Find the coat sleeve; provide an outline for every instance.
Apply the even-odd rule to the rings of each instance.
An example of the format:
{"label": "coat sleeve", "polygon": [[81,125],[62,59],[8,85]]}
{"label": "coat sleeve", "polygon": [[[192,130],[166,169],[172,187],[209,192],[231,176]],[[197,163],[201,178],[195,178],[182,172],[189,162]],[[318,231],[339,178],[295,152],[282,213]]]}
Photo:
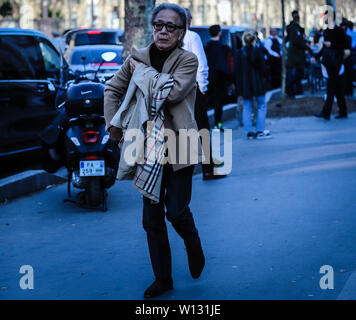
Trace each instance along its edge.
{"label": "coat sleeve", "polygon": [[197,56],[198,60],[197,81],[201,92],[206,92],[207,90],[209,81],[208,80],[209,66],[208,68],[207,60],[203,45],[199,35],[198,34],[194,34],[192,45],[192,52]]}
{"label": "coat sleeve", "polygon": [[168,96],[166,101],[171,104],[176,104],[184,100],[193,87],[196,82],[196,77],[198,65],[198,60],[194,54],[188,54],[180,61],[178,66],[172,75],[174,80],[174,85],[171,90]]}
{"label": "coat sleeve", "polygon": [[106,85],[104,92],[104,114],[106,125],[106,131],[111,127],[110,122],[116,113],[119,107],[119,102],[124,96],[129,84],[132,75],[131,73],[129,61],[130,61],[130,55],[125,61],[119,71],[116,72],[114,76]]}
{"label": "coat sleeve", "polygon": [[243,91],[243,83],[242,81],[243,77],[243,73],[241,59],[242,59],[241,52],[241,48],[239,51],[238,49],[235,55],[235,77],[236,81],[235,83],[237,96],[241,96]]}

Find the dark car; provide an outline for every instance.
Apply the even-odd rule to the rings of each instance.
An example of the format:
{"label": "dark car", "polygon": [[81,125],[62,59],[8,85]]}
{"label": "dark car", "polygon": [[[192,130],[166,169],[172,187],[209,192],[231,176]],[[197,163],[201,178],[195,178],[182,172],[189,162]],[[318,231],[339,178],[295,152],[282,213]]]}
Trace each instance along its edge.
{"label": "dark car", "polygon": [[104,28],[100,29],[89,29],[77,32],[74,36],[74,46],[89,45],[93,45],[108,44],[115,45],[122,44],[124,40],[124,30],[118,29],[111,29]]}
{"label": "dark car", "polygon": [[[75,73],[83,74],[84,73],[88,74],[89,79],[90,77],[90,72],[94,76],[100,65],[100,70],[97,74],[99,79],[103,78],[105,81],[109,79],[121,68],[123,61],[122,57],[123,51],[123,46],[117,45],[84,45],[82,46],[77,46],[73,47],[70,53],[69,64],[71,70]],[[116,57],[112,61],[108,62],[103,62],[101,57],[103,53],[107,53],[108,52],[112,52],[116,54]]]}
{"label": "dark car", "polygon": [[41,32],[16,28],[0,28],[0,160],[28,151],[40,149],[40,145],[37,134],[48,125],[57,114],[54,102],[59,85],[60,67],[60,56],[57,50],[46,36]]}

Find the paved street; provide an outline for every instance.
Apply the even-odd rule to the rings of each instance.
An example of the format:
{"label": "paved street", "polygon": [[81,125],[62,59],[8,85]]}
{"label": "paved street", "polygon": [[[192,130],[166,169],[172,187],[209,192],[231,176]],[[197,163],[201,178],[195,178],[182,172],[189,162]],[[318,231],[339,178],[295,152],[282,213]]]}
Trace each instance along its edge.
{"label": "paved street", "polygon": [[[268,119],[267,126],[273,135],[273,139],[264,141],[248,141],[233,120],[224,124],[226,128],[233,128],[233,164],[231,174],[223,180],[203,181],[200,174],[194,176],[191,206],[206,254],[206,267],[198,281],[192,279],[189,273],[183,242],[169,224],[168,227],[172,250],[174,290],[164,295],[163,299],[356,299],[356,201],[356,114],[352,113],[347,120],[326,121],[310,117],[275,119]],[[145,233],[141,224],[141,197],[128,181],[119,181],[109,191],[109,212],[88,211],[63,202],[66,192],[66,185],[61,185],[11,202],[0,207],[0,299],[142,299],[144,290],[153,280]],[[19,272],[21,265],[32,265],[34,272],[34,290],[22,290],[19,285],[21,276]],[[320,269],[324,265],[331,265],[334,271],[334,289],[322,290],[319,285]]]}

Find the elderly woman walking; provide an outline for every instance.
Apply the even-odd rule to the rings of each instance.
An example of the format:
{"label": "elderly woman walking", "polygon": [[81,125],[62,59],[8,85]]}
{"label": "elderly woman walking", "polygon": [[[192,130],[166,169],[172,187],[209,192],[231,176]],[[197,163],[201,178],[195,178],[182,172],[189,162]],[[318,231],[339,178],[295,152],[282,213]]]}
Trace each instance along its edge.
{"label": "elderly woman walking", "polygon": [[[235,56],[235,69],[237,94],[243,98],[243,120],[244,130],[248,139],[267,139],[273,136],[265,129],[265,120],[267,112],[267,106],[265,98],[265,94],[266,90],[264,81],[265,63],[263,54],[260,49],[255,46],[256,38],[254,32],[247,31],[243,35],[242,39],[244,44],[243,48],[238,51]],[[258,106],[256,121],[256,133],[253,129],[252,123],[253,99],[254,97]]]}
{"label": "elderly woman walking", "polygon": [[[197,87],[196,78],[198,63],[195,55],[182,49],[182,41],[186,31],[187,20],[184,9],[174,4],[163,3],[154,9],[151,20],[153,31],[153,42],[148,47],[134,51],[125,61],[122,67],[107,85],[105,90],[104,107],[104,112],[111,139],[118,141],[122,135],[122,123],[119,116],[128,114],[130,110],[120,110],[133,104],[117,106],[123,97],[128,95],[133,81],[138,88],[145,87],[143,101],[151,100],[150,112],[135,107],[140,113],[140,120],[143,115],[150,114],[153,107],[159,102],[164,101],[162,115],[164,128],[171,129],[176,135],[177,142],[180,129],[194,129],[198,131],[194,116],[194,107]],[[155,280],[144,292],[144,298],[156,297],[173,288],[173,281],[171,275],[171,254],[166,225],[165,216],[171,222],[174,228],[184,241],[187,252],[189,269],[193,278],[198,278],[204,268],[205,260],[200,240],[189,205],[191,199],[194,164],[189,158],[185,163],[176,162],[172,158],[173,153],[178,159],[181,152],[187,153],[187,150],[177,149],[168,145],[168,162],[161,167],[160,189],[158,193],[158,201],[152,201],[153,197],[145,187],[146,182],[143,186],[143,226],[147,234],[148,246]],[[145,95],[149,92],[156,90],[162,83],[163,95],[151,97]],[[144,170],[149,170],[159,168],[161,164],[157,166],[148,167]],[[148,176],[147,185],[152,184],[152,176]],[[148,171],[141,171],[143,177]],[[138,116],[134,111],[132,117]],[[146,87],[152,82],[152,87]]]}

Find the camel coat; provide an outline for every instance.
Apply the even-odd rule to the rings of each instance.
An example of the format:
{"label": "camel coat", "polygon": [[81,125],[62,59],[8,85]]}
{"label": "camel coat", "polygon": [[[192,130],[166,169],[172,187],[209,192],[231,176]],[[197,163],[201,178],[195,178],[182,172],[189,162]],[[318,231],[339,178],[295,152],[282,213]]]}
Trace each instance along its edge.
{"label": "camel coat", "polygon": [[[192,53],[178,47],[169,55],[162,68],[162,73],[173,75],[174,81],[174,85],[167,98],[165,104],[165,118],[164,123],[165,129],[169,129],[173,131],[175,135],[175,153],[172,149],[174,145],[168,143],[168,157],[174,171],[202,161],[202,155],[200,138],[192,143],[190,138],[186,145],[179,146],[179,130],[185,129],[187,130],[194,129],[198,133],[198,128],[194,116],[194,108],[197,88],[196,77],[198,62],[196,56]],[[126,92],[132,75],[129,62],[131,56],[136,60],[151,67],[150,56],[150,47],[154,44],[150,44],[148,47],[138,50],[133,50],[132,55],[127,58],[121,68],[107,84],[104,93],[104,113],[106,124],[106,130],[110,127],[110,122],[119,108],[119,104]],[[184,154],[182,158],[188,160],[183,162],[178,159]]]}

